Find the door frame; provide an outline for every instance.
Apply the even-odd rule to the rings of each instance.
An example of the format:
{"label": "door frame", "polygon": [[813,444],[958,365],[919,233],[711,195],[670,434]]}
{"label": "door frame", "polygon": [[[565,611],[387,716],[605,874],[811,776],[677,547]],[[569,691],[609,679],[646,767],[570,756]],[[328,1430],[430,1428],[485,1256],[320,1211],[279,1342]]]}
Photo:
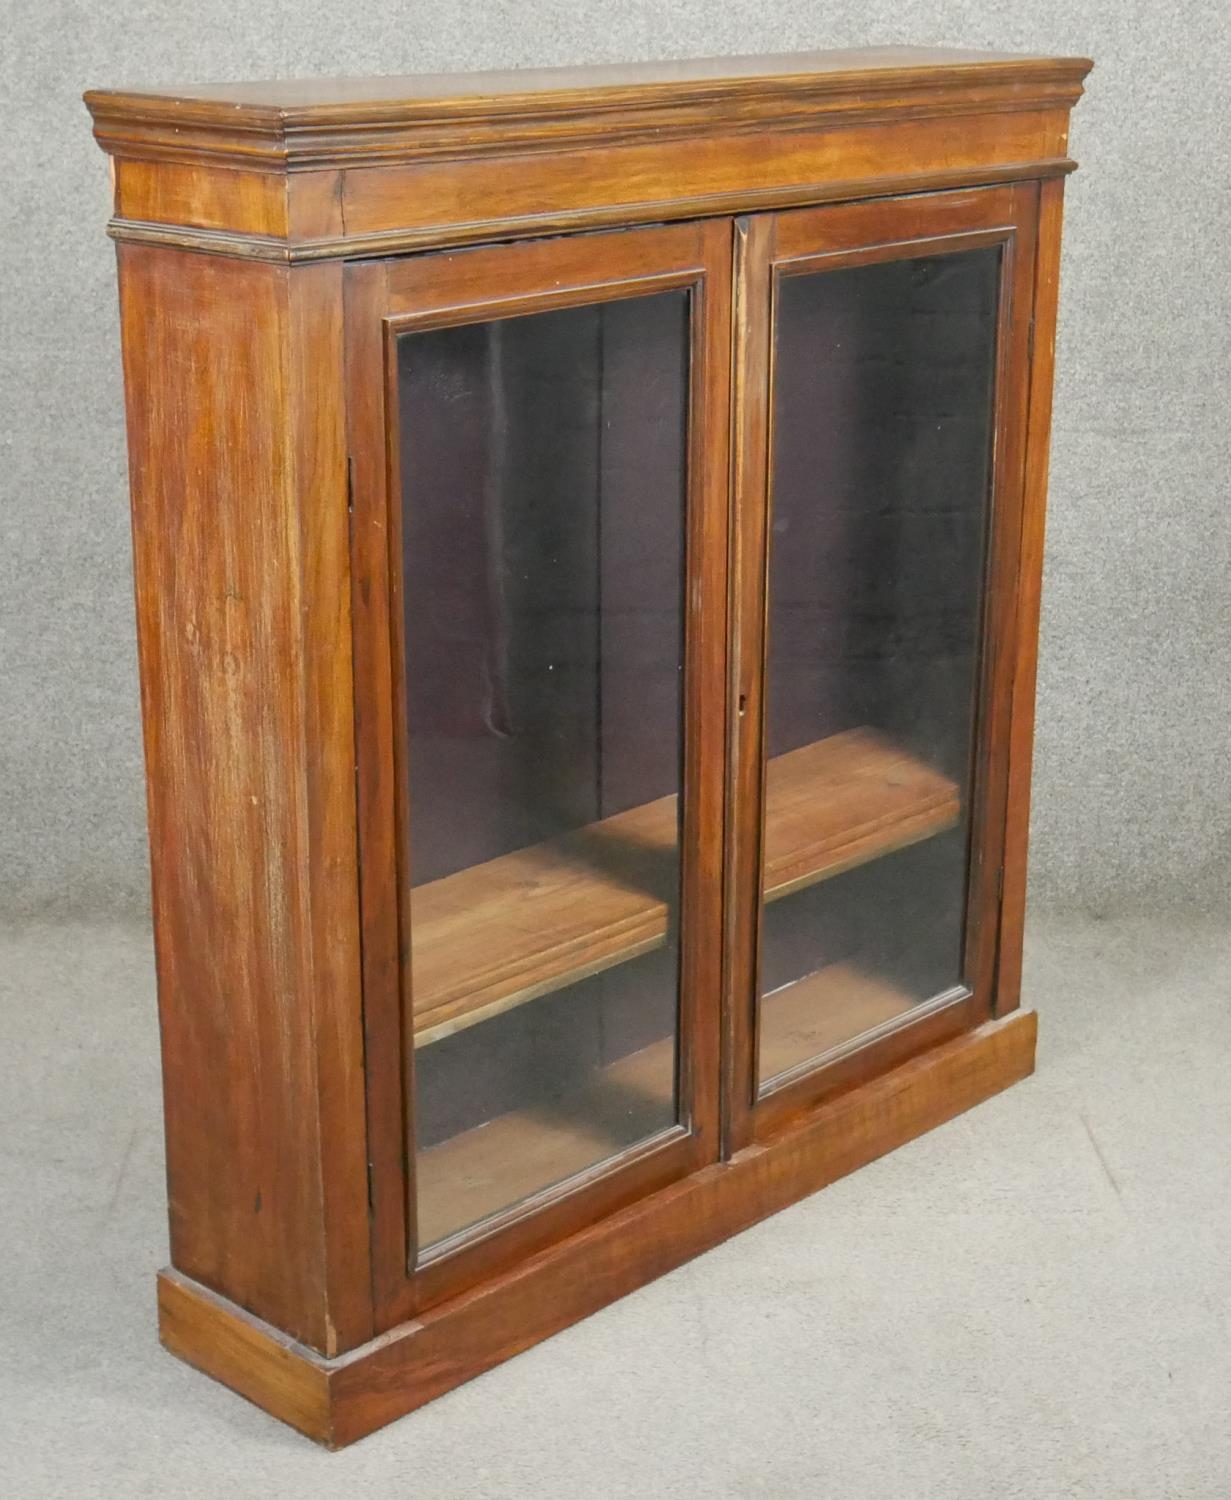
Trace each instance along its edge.
{"label": "door frame", "polygon": [[[980,1024],[994,1013],[1014,679],[1022,578],[1021,544],[1039,189],[1035,181],[751,215],[736,220],[732,444],[732,659],[725,924],[727,964],[724,998],[724,1156],[776,1131],[790,1117],[886,1071],[921,1051]],[[759,1096],[757,1059],[764,798],[768,582],[768,522],[773,464],[774,321],[778,285],[784,276],[971,249],[1002,245],[1002,277],[997,319],[988,526],[976,699],[963,983],[922,1004],[897,1023],[826,1054],[822,1062],[796,1068],[769,1094]]]}
{"label": "door frame", "polygon": [[[725,714],[727,617],[731,254],[730,220],[721,219],[346,264],[344,285],[359,845],[373,1293],[377,1329],[389,1327],[489,1277],[718,1158]],[[411,1025],[406,718],[403,626],[401,486],[397,426],[397,339],[406,332],[646,295],[675,288],[691,291],[685,560],[679,1039],[676,1082],[682,1123],[446,1242],[446,1252],[419,1259],[414,1237],[413,1040]]]}

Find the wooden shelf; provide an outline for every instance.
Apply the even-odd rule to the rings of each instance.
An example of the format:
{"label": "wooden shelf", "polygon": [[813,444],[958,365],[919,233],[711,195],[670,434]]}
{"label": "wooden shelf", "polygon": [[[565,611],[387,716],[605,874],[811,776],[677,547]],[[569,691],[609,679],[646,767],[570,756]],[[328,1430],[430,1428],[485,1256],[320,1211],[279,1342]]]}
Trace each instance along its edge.
{"label": "wooden shelf", "polygon": [[759,1071],[763,1083],[909,1012],[918,1002],[880,979],[870,976],[851,965],[833,963],[763,996],[760,1011]]}
{"label": "wooden shelf", "polygon": [[[670,796],[611,817],[553,841],[529,847],[412,890],[412,976],[415,1046],[423,1045],[662,946],[667,938],[669,903],[676,884],[676,797]],[[767,777],[764,889],[771,901],[943,831],[956,823],[960,807],[956,785],[871,730],[862,728],[826,738],[770,760]]]}
{"label": "wooden shelf", "polygon": [[420,1152],[415,1165],[419,1238],[427,1246],[577,1174],[670,1127],[676,1120],[674,1093],[674,1039],[669,1036],[590,1075],[577,1090],[531,1108],[509,1112]]}
{"label": "wooden shelf", "polygon": [[[424,1246],[438,1241],[628,1149],[675,1123],[674,1039],[666,1038],[619,1060],[591,1076],[575,1091],[531,1108],[507,1113],[423,1151],[416,1162],[419,1232]],[[768,995],[762,1000],[761,1073],[767,1080],[914,1009],[915,1000],[850,965],[832,964]]]}

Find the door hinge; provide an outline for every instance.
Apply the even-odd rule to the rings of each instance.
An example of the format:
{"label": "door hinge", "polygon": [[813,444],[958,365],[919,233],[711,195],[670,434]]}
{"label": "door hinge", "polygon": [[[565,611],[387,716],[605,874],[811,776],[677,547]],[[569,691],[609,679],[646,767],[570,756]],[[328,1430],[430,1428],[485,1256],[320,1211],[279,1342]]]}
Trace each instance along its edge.
{"label": "door hinge", "polygon": [[366,1164],[367,1170],[367,1192],[369,1212],[370,1216],[374,1214],[374,1163],[369,1159]]}
{"label": "door hinge", "polygon": [[347,461],[346,485],[347,489],[347,508],[349,514],[353,514],[354,506],[354,461],[353,456],[348,454]]}
{"label": "door hinge", "polygon": [[1033,364],[1035,345],[1035,317],[1031,316],[1028,326],[1028,361]]}
{"label": "door hinge", "polygon": [[1003,902],[1004,888],[1004,875],[1005,873],[1003,864],[998,868],[997,877],[997,901],[999,905]]}

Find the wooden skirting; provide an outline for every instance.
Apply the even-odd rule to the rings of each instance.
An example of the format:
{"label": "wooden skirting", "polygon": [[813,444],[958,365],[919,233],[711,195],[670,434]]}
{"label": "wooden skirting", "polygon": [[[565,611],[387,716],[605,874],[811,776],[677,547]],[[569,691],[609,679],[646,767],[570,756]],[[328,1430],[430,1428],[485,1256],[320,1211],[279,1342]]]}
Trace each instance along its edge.
{"label": "wooden skirting", "polygon": [[159,1277],[160,1333],[168,1349],[319,1442],[335,1448],[348,1444],[685,1262],[695,1255],[990,1097],[1034,1071],[1036,1015],[1019,1012],[945,1043],[824,1106],[773,1138],[687,1178],[538,1254],[509,1272],[384,1333],[341,1358],[326,1359],[170,1268]]}

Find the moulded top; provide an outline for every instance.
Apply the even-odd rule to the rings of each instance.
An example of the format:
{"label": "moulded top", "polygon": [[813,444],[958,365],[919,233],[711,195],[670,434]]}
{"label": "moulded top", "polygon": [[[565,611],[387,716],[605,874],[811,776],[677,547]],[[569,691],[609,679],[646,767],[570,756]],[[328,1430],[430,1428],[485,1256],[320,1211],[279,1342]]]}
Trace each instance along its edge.
{"label": "moulded top", "polygon": [[267,165],[305,166],[381,153],[382,148],[424,147],[424,134],[470,127],[478,136],[536,125],[555,134],[577,129],[606,134],[629,127],[628,112],[646,128],[687,122],[711,127],[834,111],[870,112],[920,107],[920,96],[975,89],[991,107],[1028,107],[1034,100],[1071,104],[1078,98],[1090,60],[943,48],[881,46],[871,48],[572,67],[358,79],[314,79],[89,91],[85,96],[102,147],[116,155],[199,153],[265,158]]}
{"label": "moulded top", "polygon": [[384,105],[412,107],[423,104],[506,103],[511,98],[593,92],[663,94],[719,92],[740,86],[825,81],[835,88],[855,86],[863,75],[961,69],[987,74],[1034,73],[1060,68],[1067,73],[1088,71],[1090,60],[954,48],[886,45],[859,49],[835,49],[756,56],[734,56],[540,68],[353,78],[317,78],[92,90],[85,97],[92,107],[120,98],[207,103],[291,117]]}

